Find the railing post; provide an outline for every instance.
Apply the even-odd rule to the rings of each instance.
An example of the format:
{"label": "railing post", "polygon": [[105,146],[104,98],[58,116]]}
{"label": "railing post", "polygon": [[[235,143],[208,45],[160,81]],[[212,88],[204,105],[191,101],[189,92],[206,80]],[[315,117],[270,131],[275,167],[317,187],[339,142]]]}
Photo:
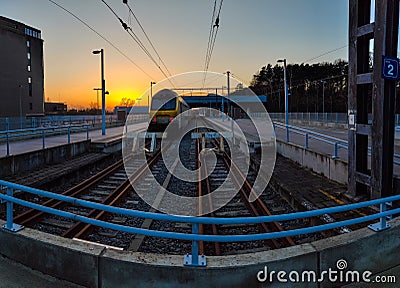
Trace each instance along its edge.
{"label": "railing post", "polygon": [[[4,229],[14,232],[18,232],[20,230],[24,228],[23,226],[16,224],[13,223],[13,202],[9,201],[7,201],[6,206],[6,224],[4,225],[3,226]],[[7,187],[7,196],[12,197],[13,197],[13,188]]]}
{"label": "railing post", "polygon": [[[193,240],[195,241],[192,241],[192,253],[191,255],[187,254],[184,256],[184,266],[206,266],[206,259],[205,255],[200,255],[199,257],[198,251],[199,253],[198,241]],[[197,223],[192,223],[192,233],[194,234],[198,234],[199,232],[199,224]]]}
{"label": "railing post", "polygon": [[68,144],[70,144],[70,132],[71,126],[69,126],[68,129]]}
{"label": "railing post", "polygon": [[9,138],[9,119],[7,116],[6,121],[6,139],[7,155],[5,156],[10,156]]}
{"label": "railing post", "polygon": [[307,132],[305,136],[306,136],[306,143],[305,144],[307,150],[309,147],[309,135]]}
{"label": "railing post", "polygon": [[334,159],[340,158],[338,156],[338,142],[335,142],[334,147],[334,156],[331,157]]}
{"label": "railing post", "polygon": [[43,127],[42,130],[42,149],[45,149],[45,131]]}
{"label": "railing post", "polygon": [[289,128],[287,124],[286,126],[286,140],[289,144],[289,135],[290,131],[289,133]]}
{"label": "railing post", "polygon": [[86,133],[87,139],[85,140],[89,140],[89,125],[86,125]]}
{"label": "railing post", "polygon": [[[382,216],[384,217],[380,217],[380,221],[376,223],[368,225],[368,228],[372,229],[373,231],[378,232],[387,229],[391,227],[388,223],[387,225],[387,216]],[[393,204],[390,202],[385,202],[380,204],[380,213],[387,211],[387,207],[385,206],[390,206]]]}

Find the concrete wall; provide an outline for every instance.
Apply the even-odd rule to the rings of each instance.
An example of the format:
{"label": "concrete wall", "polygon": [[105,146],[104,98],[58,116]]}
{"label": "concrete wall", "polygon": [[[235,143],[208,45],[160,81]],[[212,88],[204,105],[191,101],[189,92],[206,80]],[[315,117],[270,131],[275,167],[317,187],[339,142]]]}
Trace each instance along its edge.
{"label": "concrete wall", "polygon": [[340,159],[334,159],[329,155],[307,149],[301,146],[291,143],[287,143],[283,141],[277,139],[276,144],[277,152],[283,156],[292,160],[307,168],[312,169],[314,172],[319,173],[330,179],[343,184],[347,184],[348,180],[347,172],[348,166],[346,162]]}
{"label": "concrete wall", "polygon": [[44,149],[11,156],[7,157],[0,158],[0,177],[4,177],[22,173],[33,170],[39,167],[43,167],[45,165],[59,163],[63,161],[67,160],[84,153],[88,152],[90,149],[90,139],[82,141]]}
{"label": "concrete wall", "polygon": [[371,271],[375,275],[388,275],[394,269],[398,271],[400,260],[398,253],[400,246],[400,218],[391,221],[392,228],[377,233],[365,228],[345,234],[306,244],[275,250],[221,257],[211,256],[207,258],[207,267],[183,267],[183,256],[177,255],[161,255],[132,252],[118,251],[89,244],[85,244],[69,239],[65,239],[26,228],[16,234],[0,229],[0,254],[45,273],[87,287],[288,287],[296,285],[300,287],[338,287],[339,283],[330,283],[326,274],[323,283],[280,283],[274,274],[273,282],[266,281],[261,283],[257,280],[257,273],[267,267],[268,274],[272,271],[297,271],[300,275],[304,271],[314,271],[318,276],[323,271],[333,270],[340,271],[337,267],[337,261],[343,258],[347,263],[347,268],[341,271],[357,271],[361,273],[366,270]]}

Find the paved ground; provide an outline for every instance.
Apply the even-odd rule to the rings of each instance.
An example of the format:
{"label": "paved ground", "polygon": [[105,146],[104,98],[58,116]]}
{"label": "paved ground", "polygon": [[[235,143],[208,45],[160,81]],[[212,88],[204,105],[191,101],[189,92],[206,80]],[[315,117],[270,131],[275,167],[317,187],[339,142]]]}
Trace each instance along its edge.
{"label": "paved ground", "polygon": [[20,264],[4,257],[0,255],[0,288],[24,288],[28,287],[33,288],[53,288],[57,287],[74,288],[84,287],[49,276]]}
{"label": "paved ground", "polygon": [[[29,139],[10,143],[10,154],[14,155],[23,153],[42,149],[42,138],[37,138],[33,139]],[[89,132],[89,138],[92,139],[92,142],[96,141],[100,141],[105,139],[112,138],[122,135],[124,127],[123,126],[106,129],[106,135],[101,135],[101,130],[94,130]],[[62,135],[45,137],[45,148],[52,147],[67,144],[68,139],[66,134]],[[86,132],[80,132],[71,134],[71,142],[76,142],[86,140],[87,136]],[[143,122],[141,123],[134,124],[129,127],[130,131],[143,129],[147,126],[147,122]],[[5,143],[0,143],[0,157],[5,157],[7,148]]]}

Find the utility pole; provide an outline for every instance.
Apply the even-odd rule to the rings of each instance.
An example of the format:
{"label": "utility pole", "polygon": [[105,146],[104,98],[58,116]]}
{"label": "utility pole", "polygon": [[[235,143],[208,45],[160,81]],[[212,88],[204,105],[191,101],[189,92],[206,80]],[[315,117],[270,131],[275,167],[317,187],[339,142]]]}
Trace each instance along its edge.
{"label": "utility pole", "polygon": [[325,103],[324,105],[325,101],[324,94],[325,89],[325,85],[326,81],[321,81],[323,86],[322,85],[322,90],[323,94],[322,92],[323,98],[323,104],[322,111],[324,115],[325,112]]}
{"label": "utility pole", "polygon": [[228,99],[227,108],[228,116],[231,117],[232,117],[231,112],[230,94],[230,71],[225,72],[227,73],[227,95]]}
{"label": "utility pole", "polygon": [[20,129],[22,129],[23,128],[22,113],[23,115],[22,110],[22,89],[23,85],[20,84],[19,87],[19,108],[20,112],[19,110],[20,114]]}
{"label": "utility pole", "polygon": [[152,86],[157,83],[153,81],[151,81],[150,86],[151,84],[150,91],[150,99],[148,96],[148,112],[150,113],[151,108],[150,110],[151,103],[149,102],[151,102],[153,93],[152,92]]}
{"label": "utility pole", "polygon": [[101,88],[94,88],[92,89],[96,91],[97,101],[96,109],[97,107],[96,114],[97,116],[99,109],[99,96],[98,91],[100,91],[103,89]]}

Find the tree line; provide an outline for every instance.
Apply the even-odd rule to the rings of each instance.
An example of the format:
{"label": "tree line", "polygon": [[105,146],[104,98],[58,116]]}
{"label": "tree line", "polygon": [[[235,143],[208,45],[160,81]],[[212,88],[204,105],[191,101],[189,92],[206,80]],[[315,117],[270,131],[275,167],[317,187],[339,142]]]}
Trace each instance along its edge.
{"label": "tree line", "polygon": [[[347,112],[347,98],[348,90],[347,86],[348,80],[348,63],[343,60],[339,59],[331,63],[326,62],[313,64],[291,64],[287,65],[287,81],[289,93],[289,112],[326,112],[330,113],[341,112]],[[258,73],[254,75],[249,87],[258,95],[267,95],[267,110],[270,112],[284,112],[285,107],[284,90],[284,73],[282,65],[275,64],[274,66],[269,64],[262,67]]]}

